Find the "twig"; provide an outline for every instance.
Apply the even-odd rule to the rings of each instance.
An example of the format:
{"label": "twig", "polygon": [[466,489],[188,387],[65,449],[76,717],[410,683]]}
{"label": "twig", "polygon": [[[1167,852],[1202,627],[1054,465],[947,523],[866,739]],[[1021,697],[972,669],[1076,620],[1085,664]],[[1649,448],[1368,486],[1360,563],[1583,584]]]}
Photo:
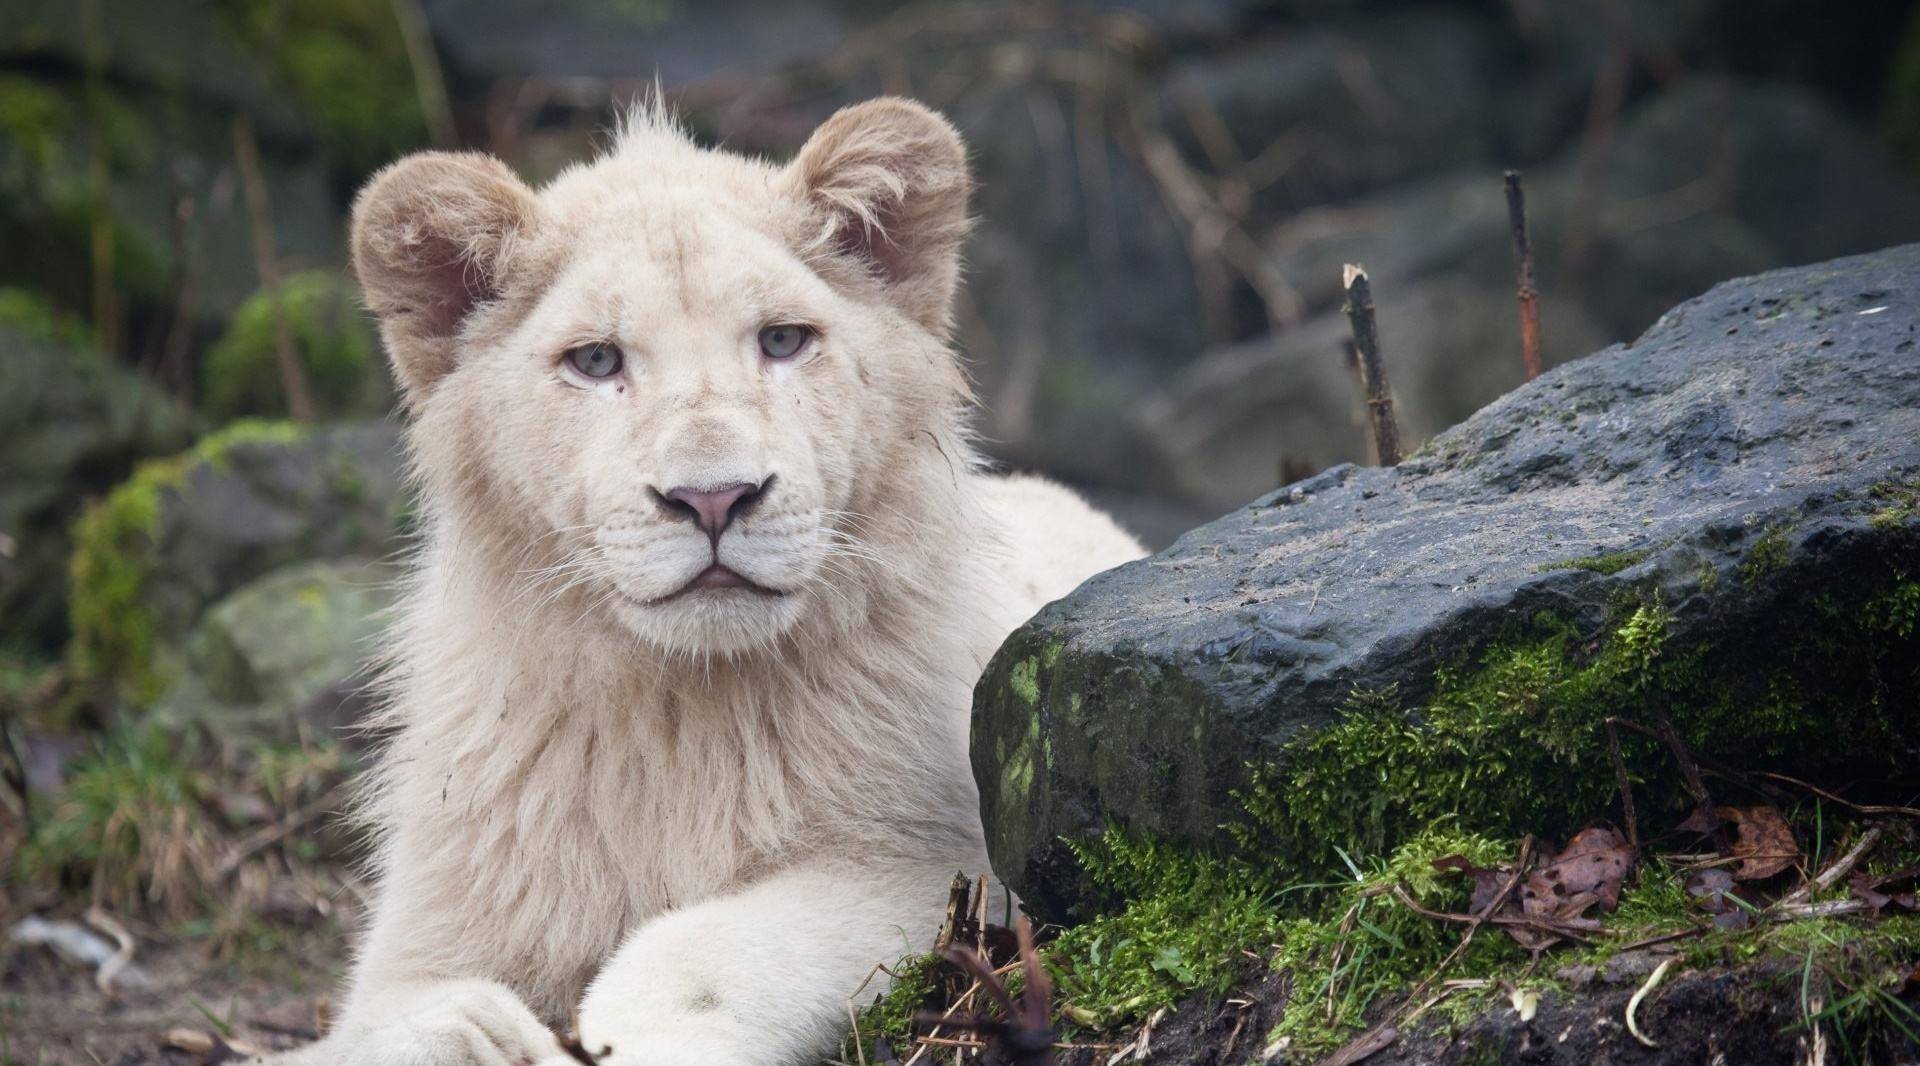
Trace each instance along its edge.
{"label": "twig", "polygon": [[1637,832],[1637,820],[1631,786],[1622,751],[1617,728],[1617,719],[1609,716],[1604,723],[1611,757],[1623,806],[1624,819],[1626,823],[1629,844],[1638,852],[1640,845]]}
{"label": "twig", "polygon": [[1792,785],[1804,789],[1830,801],[1840,804],[1860,814],[1875,815],[1895,815],[1916,818],[1920,818],[1920,808],[1892,805],[1864,805],[1851,802],[1807,782],[1782,774],[1762,771],[1757,775]]}
{"label": "twig", "polygon": [[1637,1023],[1637,1009],[1641,1003],[1661,981],[1667,972],[1678,959],[1678,955],[1662,961],[1649,976],[1646,981],[1631,997],[1625,1009],[1625,1022],[1627,1028],[1637,1041],[1649,1048],[1658,1047],[1657,1043],[1642,1032]]}
{"label": "twig", "polygon": [[1523,838],[1513,870],[1498,892],[1484,908],[1470,915],[1473,919],[1459,942],[1437,967],[1410,992],[1406,999],[1408,1004],[1415,1004],[1421,997],[1467,949],[1481,925],[1498,911],[1526,874],[1533,848],[1533,838],[1529,835]]}
{"label": "twig", "polygon": [[275,823],[257,830],[234,844],[220,861],[215,870],[215,879],[221,882],[232,876],[247,859],[298,831],[319,817],[336,809],[344,795],[347,785],[343,783],[334,786],[319,798]]}
{"label": "twig", "polygon": [[1517,290],[1520,314],[1523,363],[1527,381],[1535,380],[1543,371],[1537,293],[1534,276],[1533,260],[1520,171],[1506,170],[1504,177],[1511,234],[1516,258]]}
{"label": "twig", "polygon": [[250,220],[257,271],[271,309],[275,333],[275,355],[290,418],[306,423],[314,418],[314,408],[304,368],[298,359],[280,291],[268,191],[261,171],[257,140],[250,119],[244,114],[235,116],[232,127],[235,154]]}
{"label": "twig", "polygon": [[1375,312],[1368,276],[1361,266],[1348,264],[1344,267],[1343,282],[1347,297],[1344,309],[1349,319],[1365,392],[1367,409],[1379,465],[1394,466],[1400,461],[1399,433],[1393,410],[1391,390],[1381,358]]}
{"label": "twig", "polygon": [[[1590,935],[1595,928],[1581,928],[1558,922],[1535,918],[1490,916],[1480,920],[1499,927],[1525,928],[1556,937],[1584,943],[1592,943]],[[1421,915],[1432,919],[1463,924],[1475,922],[1475,917],[1432,910],[1421,905],[1401,886],[1395,885],[1388,891],[1403,905]]]}
{"label": "twig", "polygon": [[1882,836],[1882,829],[1876,826],[1867,830],[1853,847],[1812,880],[1784,896],[1776,902],[1775,907],[1787,907],[1808,901],[1814,893],[1830,889],[1849,873],[1867,854]]}

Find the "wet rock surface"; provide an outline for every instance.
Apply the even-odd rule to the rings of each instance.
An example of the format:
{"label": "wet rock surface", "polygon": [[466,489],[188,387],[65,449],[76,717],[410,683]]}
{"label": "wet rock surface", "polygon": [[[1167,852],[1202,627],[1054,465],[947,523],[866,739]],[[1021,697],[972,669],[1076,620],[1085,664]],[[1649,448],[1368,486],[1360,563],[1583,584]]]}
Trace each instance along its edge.
{"label": "wet rock surface", "polygon": [[[1394,469],[1340,466],[1280,490],[1187,535],[1161,554],[1098,576],[1043,611],[1005,643],[976,690],[973,755],[995,867],[1044,913],[1063,913],[1075,898],[1074,866],[1060,842],[1114,825],[1188,845],[1215,845],[1240,810],[1249,761],[1286,762],[1289,743],[1342,718],[1355,694],[1389,692],[1410,706],[1434,692],[1438,672],[1467,662],[1515,620],[1556,616],[1599,641],[1626,598],[1659,606],[1675,646],[1698,645],[1733,686],[1795,682],[1794,632],[1802,607],[1920,572],[1920,348],[1920,245],[1732,281],[1670,311],[1640,339],[1564,366],[1499,399]],[[1847,717],[1878,713],[1867,704],[1837,708],[1815,743],[1776,744],[1773,765],[1863,781],[1920,767],[1910,742],[1847,751]],[[1515,796],[1564,783],[1513,778]],[[1367,781],[1342,782],[1364,804]]]}

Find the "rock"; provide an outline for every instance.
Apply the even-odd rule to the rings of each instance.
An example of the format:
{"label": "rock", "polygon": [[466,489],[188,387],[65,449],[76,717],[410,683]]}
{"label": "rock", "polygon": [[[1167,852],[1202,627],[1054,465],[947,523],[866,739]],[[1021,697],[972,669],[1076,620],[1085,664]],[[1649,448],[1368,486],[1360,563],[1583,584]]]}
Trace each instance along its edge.
{"label": "rock", "polygon": [[[1442,818],[1493,836],[1555,835],[1618,812],[1601,719],[1670,717],[1687,745],[1719,762],[1850,784],[1860,800],[1920,774],[1912,717],[1920,706],[1920,287],[1920,245],[1725,283],[1669,312],[1639,340],[1566,365],[1499,399],[1394,469],[1340,466],[1271,494],[1188,535],[1160,554],[1097,576],[1013,633],[976,688],[972,750],[994,865],[1043,916],[1060,917],[1079,897],[1078,868],[1061,842],[1113,826],[1187,847],[1259,848],[1277,866],[1324,875],[1337,847],[1373,854]],[[1625,754],[1642,783],[1638,816],[1650,832],[1679,822],[1687,802],[1660,747],[1630,733]]]}
{"label": "rock", "polygon": [[69,526],[89,496],[103,492],[128,475],[139,458],[176,451],[190,440],[192,420],[170,398],[103,355],[83,346],[0,326],[0,457],[0,591],[0,617],[7,619],[7,637],[46,652],[57,649],[66,637],[65,562],[70,550]]}
{"label": "rock", "polygon": [[175,724],[199,722],[225,738],[236,733],[290,739],[301,726],[336,740],[357,719],[357,703],[386,613],[394,601],[398,574],[393,568],[360,560],[301,562],[276,570],[239,588],[206,610],[187,641],[183,674],[153,708],[154,717]]}
{"label": "rock", "polygon": [[[1170,70],[1161,92],[1163,112],[1179,116],[1197,101],[1211,109],[1246,159],[1274,149],[1288,164],[1254,198],[1271,211],[1288,211],[1363,195],[1399,181],[1491,157],[1499,130],[1493,80],[1495,43],[1489,22],[1462,12],[1429,7],[1318,19],[1291,32],[1258,36],[1195,53]],[[1203,145],[1191,144],[1186,153],[1195,160],[1208,158]],[[1170,128],[1190,128],[1176,118]]]}
{"label": "rock", "polygon": [[151,705],[181,672],[189,634],[208,606],[271,571],[302,560],[381,559],[396,548],[410,516],[410,504],[400,476],[399,429],[390,423],[350,423],[306,429],[285,423],[241,422],[208,438],[183,455],[148,464],[87,513],[77,527],[70,598],[74,636],[69,656],[77,677],[109,685],[135,705]]}

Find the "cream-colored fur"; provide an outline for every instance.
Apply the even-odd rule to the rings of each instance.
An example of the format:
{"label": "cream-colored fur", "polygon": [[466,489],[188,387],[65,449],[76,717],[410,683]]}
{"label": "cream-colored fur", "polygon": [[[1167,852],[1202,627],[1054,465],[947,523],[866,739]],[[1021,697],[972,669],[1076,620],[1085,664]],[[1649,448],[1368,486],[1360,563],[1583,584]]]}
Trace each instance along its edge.
{"label": "cream-colored fur", "polygon": [[[879,100],[840,112],[784,167],[697,148],[654,110],[633,118],[608,154],[534,192],[488,157],[425,153],[373,178],[354,211],[354,261],[405,390],[426,536],[389,665],[388,740],[364,810],[376,833],[374,912],[332,1033],[300,1061],[391,1064],[520,1063],[560,1054],[549,1028],[578,1014],[588,1046],[611,1045],[610,1065],[803,1063],[833,1047],[845,1024],[847,998],[874,965],[930,942],[954,871],[987,868],[967,749],[970,690],[988,656],[1014,625],[1091,574],[1141,553],[1113,523],[1050,482],[984,474],[965,430],[970,394],[946,339],[970,184],[959,138],[941,118],[909,101]],[[662,498],[675,487],[764,482],[768,490],[715,540]],[[619,345],[625,367],[605,380],[583,376],[563,353],[589,341]],[[791,360],[764,356],[758,331],[775,323],[804,323],[817,335]],[[663,600],[717,560],[763,589],[702,588]]]}

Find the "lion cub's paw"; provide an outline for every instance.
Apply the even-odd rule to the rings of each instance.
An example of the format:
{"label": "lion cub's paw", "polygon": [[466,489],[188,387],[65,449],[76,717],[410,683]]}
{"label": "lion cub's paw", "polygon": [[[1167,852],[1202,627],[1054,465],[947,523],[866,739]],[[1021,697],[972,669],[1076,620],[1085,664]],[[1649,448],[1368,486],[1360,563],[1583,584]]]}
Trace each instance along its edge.
{"label": "lion cub's paw", "polygon": [[512,991],[491,982],[473,981],[440,986],[411,1000],[387,1019],[377,1023],[352,1040],[350,1061],[368,1066],[526,1066],[562,1054],[557,1038]]}

